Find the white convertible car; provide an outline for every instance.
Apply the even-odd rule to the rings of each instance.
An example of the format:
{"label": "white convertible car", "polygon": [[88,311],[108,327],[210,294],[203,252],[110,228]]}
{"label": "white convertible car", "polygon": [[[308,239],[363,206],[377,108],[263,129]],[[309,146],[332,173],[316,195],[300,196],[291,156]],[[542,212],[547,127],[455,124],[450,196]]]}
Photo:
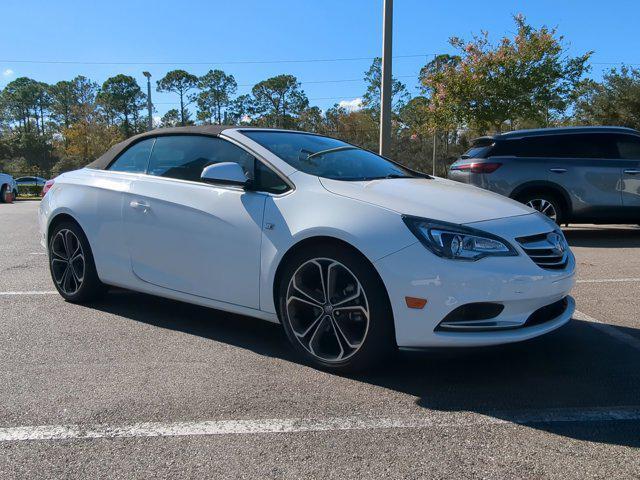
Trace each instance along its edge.
{"label": "white convertible car", "polygon": [[396,348],[484,346],[526,340],[554,330],[569,321],[576,306],[569,293],[574,284],[575,261],[561,231],[550,219],[519,203],[484,190],[415,172],[373,153],[332,138],[300,132],[238,127],[202,126],[153,130],[118,144],[86,168],[60,175],[43,199],[39,213],[42,243],[48,249],[52,280],[62,296],[70,302],[88,302],[111,285],[281,323],[294,348],[310,363],[333,370],[363,368]]}

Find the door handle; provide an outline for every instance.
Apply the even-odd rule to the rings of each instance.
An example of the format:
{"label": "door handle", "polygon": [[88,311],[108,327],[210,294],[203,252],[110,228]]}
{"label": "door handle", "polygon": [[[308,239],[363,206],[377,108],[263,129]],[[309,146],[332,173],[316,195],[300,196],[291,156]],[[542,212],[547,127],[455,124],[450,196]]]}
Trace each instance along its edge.
{"label": "door handle", "polygon": [[625,174],[634,175],[640,174],[640,170],[638,169],[628,169],[624,170],[624,172]]}
{"label": "door handle", "polygon": [[566,173],[567,169],[561,168],[552,168],[548,171],[555,173]]}
{"label": "door handle", "polygon": [[130,202],[130,207],[136,209],[142,209],[145,213],[152,208],[150,206],[148,203],[134,200]]}

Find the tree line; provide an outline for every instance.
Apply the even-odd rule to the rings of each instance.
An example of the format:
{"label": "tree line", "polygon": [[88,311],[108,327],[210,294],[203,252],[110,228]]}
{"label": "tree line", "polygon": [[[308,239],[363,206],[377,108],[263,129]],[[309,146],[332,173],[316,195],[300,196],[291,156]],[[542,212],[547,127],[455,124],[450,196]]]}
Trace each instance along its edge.
{"label": "tree line", "polygon": [[[414,96],[397,78],[392,81],[393,132],[391,157],[411,167],[431,172],[434,143],[439,174],[476,136],[522,128],[596,124],[619,125],[640,129],[640,70],[625,66],[611,69],[599,82],[589,78],[591,51],[577,56],[570,56],[565,40],[555,29],[546,27],[534,28],[521,15],[514,17],[516,32],[493,43],[485,31],[467,41],[457,37],[449,39],[454,54],[438,55],[423,66],[418,74],[419,88]],[[84,166],[120,140],[147,129],[146,95],[133,77],[119,73],[100,84],[82,76],[49,84],[25,77],[11,81],[0,92],[0,170],[16,175],[35,174],[47,177]],[[156,83],[156,91],[173,94],[178,107],[168,110],[155,125],[161,127],[198,124],[246,125],[297,129],[330,135],[372,150],[377,150],[380,103],[381,61],[377,57],[363,76],[365,85],[361,104],[351,108],[337,104],[324,111],[312,105],[297,78],[289,74],[281,74],[256,83],[248,94],[237,95],[238,85],[233,75],[215,68],[200,76],[179,69],[170,71]]]}

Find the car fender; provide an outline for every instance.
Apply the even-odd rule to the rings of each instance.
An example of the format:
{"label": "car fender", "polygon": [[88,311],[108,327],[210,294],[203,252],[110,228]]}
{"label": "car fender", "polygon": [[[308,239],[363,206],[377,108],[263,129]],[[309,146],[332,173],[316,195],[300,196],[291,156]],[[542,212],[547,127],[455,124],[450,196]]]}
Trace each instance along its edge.
{"label": "car fender", "polygon": [[373,264],[378,260],[418,241],[405,225],[400,214],[378,206],[327,192],[315,177],[308,185],[282,197],[272,197],[267,200],[265,207],[263,235],[261,253],[260,309],[275,314],[275,305],[273,294],[277,270],[282,260],[290,250],[306,240],[319,237],[328,237],[344,242],[358,251]]}

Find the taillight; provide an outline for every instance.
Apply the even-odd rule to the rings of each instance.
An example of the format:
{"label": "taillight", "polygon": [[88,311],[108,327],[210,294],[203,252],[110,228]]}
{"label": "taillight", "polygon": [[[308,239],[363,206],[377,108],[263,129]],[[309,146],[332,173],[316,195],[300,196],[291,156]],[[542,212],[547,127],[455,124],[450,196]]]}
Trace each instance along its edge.
{"label": "taillight", "polygon": [[56,182],[52,179],[46,181],[43,187],[41,195],[42,195],[43,198],[44,196],[54,184]]}
{"label": "taillight", "polygon": [[492,173],[502,166],[502,163],[492,162],[474,162],[470,163],[453,164],[450,170],[468,171],[472,173]]}

